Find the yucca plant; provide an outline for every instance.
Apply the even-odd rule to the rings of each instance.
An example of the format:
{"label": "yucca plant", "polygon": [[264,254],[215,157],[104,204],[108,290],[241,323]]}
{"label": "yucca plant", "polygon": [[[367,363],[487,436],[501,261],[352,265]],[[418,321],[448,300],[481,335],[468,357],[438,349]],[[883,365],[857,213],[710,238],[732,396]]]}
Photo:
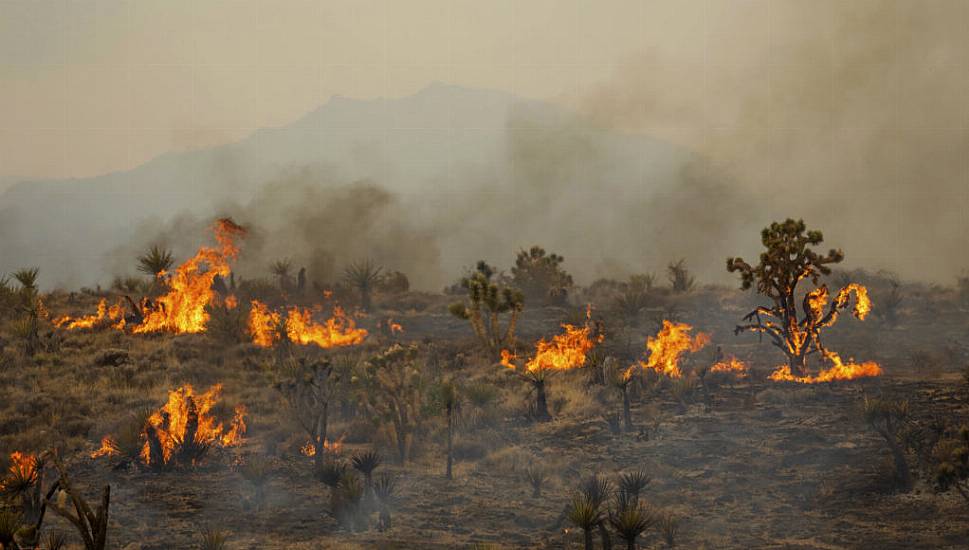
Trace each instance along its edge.
{"label": "yucca plant", "polygon": [[374,493],[379,504],[379,515],[378,528],[383,531],[392,527],[391,509],[397,498],[397,482],[395,478],[388,474],[384,474],[375,480],[373,487]]}
{"label": "yucca plant", "polygon": [[199,536],[202,550],[224,550],[227,546],[228,532],[224,530],[212,527],[205,527],[200,529]]}
{"label": "yucca plant", "polygon": [[272,476],[272,464],[271,460],[261,457],[254,457],[246,462],[240,467],[239,472],[245,480],[249,482],[253,488],[253,496],[252,501],[254,509],[258,511],[262,509],[265,503],[266,495],[266,488]]}
{"label": "yucca plant", "polygon": [[0,512],[0,548],[16,548],[14,545],[14,538],[17,532],[20,528],[22,524],[22,517],[20,513],[10,509],[5,509]]}
{"label": "yucca plant", "polygon": [[372,503],[373,487],[373,472],[382,462],[382,458],[379,453],[372,451],[368,451],[351,457],[351,463],[352,467],[364,476],[364,491],[363,504],[369,509]]}
{"label": "yucca plant", "polygon": [[317,479],[332,489],[334,489],[338,486],[340,481],[345,475],[347,471],[347,464],[334,460],[327,460],[314,470],[314,474]]}
{"label": "yucca plant", "polygon": [[63,550],[67,545],[69,539],[68,534],[62,531],[55,530],[53,531],[48,531],[44,538],[43,549],[46,550]]}
{"label": "yucca plant", "polygon": [[36,315],[28,314],[20,318],[13,321],[10,326],[12,335],[23,342],[24,353],[30,358],[40,350],[41,344],[39,331],[40,327],[39,320]]}
{"label": "yucca plant", "polygon": [[584,542],[584,546],[585,550],[593,550],[593,530],[597,528],[602,522],[604,518],[601,503],[590,498],[589,495],[580,493],[573,496],[567,513],[567,517],[570,522],[583,530]]}
{"label": "yucca plant", "polygon": [[344,283],[348,286],[355,289],[360,293],[361,303],[361,310],[369,312],[371,308],[371,295],[374,288],[381,280],[382,267],[373,263],[370,259],[365,260],[353,263],[346,267],[344,271]]}
{"label": "yucca plant", "polygon": [[680,522],[679,518],[671,512],[667,511],[660,515],[659,526],[664,541],[667,547],[671,549],[676,546],[676,540],[679,532]]}
{"label": "yucca plant", "polygon": [[615,498],[614,508],[609,513],[608,519],[610,524],[620,538],[625,541],[628,550],[635,550],[637,546],[637,540],[640,535],[654,525],[656,518],[655,514],[643,503],[637,498],[627,493],[620,491]]}
{"label": "yucca plant", "polygon": [[39,274],[39,268],[35,267],[30,268],[23,268],[16,271],[11,275],[18,281],[23,290],[37,290],[37,281]]}
{"label": "yucca plant", "polygon": [[627,493],[632,497],[638,499],[643,489],[645,489],[652,480],[651,476],[643,469],[639,469],[634,471],[621,474],[619,482],[620,491]]}
{"label": "yucca plant", "polygon": [[336,498],[332,501],[333,507],[332,512],[340,524],[346,528],[358,531],[365,529],[367,521],[366,513],[362,505],[362,501],[364,493],[364,487],[359,477],[350,471],[341,478],[335,492]]}
{"label": "yucca plant", "polygon": [[174,263],[174,258],[171,251],[159,245],[154,244],[143,254],[137,257],[137,270],[152,277],[157,277],[160,273],[169,271]]}
{"label": "yucca plant", "polygon": [[290,289],[291,285],[291,277],[292,261],[289,259],[281,259],[273,262],[270,266],[270,272],[277,277],[280,289],[285,291]]}

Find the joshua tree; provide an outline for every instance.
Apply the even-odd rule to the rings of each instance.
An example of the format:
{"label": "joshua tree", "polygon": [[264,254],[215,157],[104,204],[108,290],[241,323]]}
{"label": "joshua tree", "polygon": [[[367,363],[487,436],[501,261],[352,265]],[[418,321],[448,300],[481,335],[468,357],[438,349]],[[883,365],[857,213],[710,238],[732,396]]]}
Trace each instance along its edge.
{"label": "joshua tree", "polygon": [[864,417],[869,426],[883,438],[892,454],[895,465],[897,487],[902,492],[907,492],[911,490],[912,486],[911,474],[905,454],[905,446],[903,442],[903,431],[909,415],[909,401],[898,401],[876,398],[870,398],[866,396],[863,402],[863,411]]}
{"label": "joshua tree", "polygon": [[447,446],[446,469],[446,478],[449,480],[453,479],[452,471],[453,465],[453,422],[454,410],[458,402],[458,391],[453,383],[448,382],[442,385],[441,390],[441,396],[445,410],[447,426]]}
{"label": "joshua tree", "polygon": [[657,518],[649,508],[636,497],[628,493],[621,491],[615,497],[614,509],[609,512],[609,522],[620,538],[626,542],[628,550],[635,550],[637,546],[636,542],[638,537],[655,523]]}
{"label": "joshua tree", "polygon": [[37,291],[37,281],[39,273],[39,268],[33,267],[31,268],[25,268],[15,271],[12,275],[20,284],[24,291]]}
{"label": "joshua tree", "polygon": [[690,275],[686,264],[685,257],[677,261],[669,263],[667,267],[668,279],[674,292],[679,293],[683,293],[688,292],[694,288],[695,284],[695,278]]}
{"label": "joshua tree", "polygon": [[371,358],[365,368],[365,386],[359,394],[377,419],[391,423],[400,462],[405,463],[409,456],[413,440],[420,430],[425,399],[425,390],[427,385],[418,361],[418,349],[414,346],[403,346],[395,344],[383,352]]}
{"label": "joshua tree", "polygon": [[828,288],[824,284],[807,293],[802,304],[803,318],[799,318],[796,300],[799,283],[807,279],[817,286],[820,276],[832,273],[828,265],[844,261],[843,251],[833,249],[823,256],[812,249],[824,240],[821,231],[808,230],[803,221],[789,219],[782,223],[775,222],[762,231],[762,243],[767,250],[761,254],[759,264],[752,266],[740,258],[727,258],[727,271],[740,273],[742,290],[756,285],[757,292],[772,299],[773,307],[760,306],[743,318],[748,324],[736,326],[735,333],[750,331],[769,335],[773,344],[786,354],[791,372],[805,374],[808,355],[818,352],[828,358],[832,356],[824,347],[821,340],[821,330],[831,326],[838,320],[839,310],[847,308],[851,292],[856,293],[856,304],[852,314],[863,320],[870,307],[866,288],[851,283],[840,290],[826,312],[824,310],[829,298]]}
{"label": "joshua tree", "polygon": [[626,369],[620,369],[615,359],[611,357],[605,361],[610,364],[611,381],[613,385],[619,392],[622,398],[623,416],[624,427],[626,432],[631,432],[634,428],[631,413],[631,409],[628,388],[633,379],[633,367]]}
{"label": "joshua tree", "polygon": [[603,515],[602,519],[598,522],[597,527],[599,532],[603,550],[610,550],[612,546],[611,538],[606,527],[604,507],[606,502],[613,492],[613,486],[607,478],[594,475],[583,481],[580,485],[580,490],[584,498],[588,500],[596,509],[602,511]]}
{"label": "joshua tree", "polygon": [[323,465],[328,421],[328,407],[332,392],[332,385],[331,375],[333,370],[329,361],[310,361],[302,357],[290,361],[285,365],[282,379],[275,385],[287,401],[298,424],[307,432],[314,449],[314,469],[318,469]]}
{"label": "joshua tree", "polygon": [[554,253],[548,254],[541,246],[534,246],[527,250],[520,250],[516,258],[515,265],[511,270],[514,284],[523,291],[525,295],[531,299],[562,301],[573,284],[572,277],[560,267],[565,258]]}
{"label": "joshua tree", "polygon": [[160,273],[169,271],[175,261],[171,251],[156,244],[151,246],[144,254],[138,256],[137,261],[138,265],[137,270],[152,277],[157,277]]}
{"label": "joshua tree", "polygon": [[356,262],[346,267],[344,271],[344,281],[349,287],[357,289],[360,294],[362,310],[370,312],[371,307],[371,295],[374,287],[378,285],[381,280],[382,267],[371,262],[368,258],[367,260]]}
{"label": "joshua tree", "polygon": [[[467,291],[468,301],[450,304],[449,311],[455,316],[469,321],[476,336],[492,358],[497,359],[502,349],[514,348],[515,330],[517,320],[523,308],[524,301],[522,293],[512,288],[500,285],[492,281],[493,270],[484,261],[479,261],[475,272],[461,280],[461,286]],[[505,328],[501,329],[499,315],[508,313],[508,320]]]}
{"label": "joshua tree", "polygon": [[280,289],[286,291],[290,289],[291,285],[291,279],[290,272],[292,268],[292,262],[288,259],[281,259],[273,262],[270,266],[270,272],[278,278],[278,282]]}
{"label": "joshua tree", "polygon": [[75,508],[72,513],[67,507],[60,504],[60,499],[53,499],[52,495],[47,495],[46,506],[53,512],[67,520],[74,525],[80,535],[86,550],[105,550],[107,543],[108,513],[110,498],[110,485],[105,485],[102,490],[101,501],[97,509],[92,509],[88,503],[75,489],[69,479],[65,468],[56,455],[53,455],[53,461],[59,475],[58,485],[66,495],[66,500]]}
{"label": "joshua tree", "polygon": [[890,289],[883,299],[879,297],[879,309],[882,318],[889,327],[894,327],[898,325],[900,307],[904,299],[901,289],[901,284],[896,275],[889,273],[887,276]]}
{"label": "joshua tree", "polygon": [[382,531],[391,528],[392,524],[391,513],[391,509],[396,499],[397,485],[396,479],[388,474],[384,474],[375,481],[373,488],[376,497],[379,504],[379,512],[378,529]]}

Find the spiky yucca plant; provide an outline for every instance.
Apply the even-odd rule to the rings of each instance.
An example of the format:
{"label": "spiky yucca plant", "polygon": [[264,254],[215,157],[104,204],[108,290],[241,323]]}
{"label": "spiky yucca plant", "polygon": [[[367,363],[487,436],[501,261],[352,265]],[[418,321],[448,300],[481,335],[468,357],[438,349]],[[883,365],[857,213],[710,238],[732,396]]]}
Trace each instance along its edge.
{"label": "spiky yucca plant", "polygon": [[174,263],[174,257],[171,251],[157,244],[152,244],[146,252],[137,257],[137,270],[152,277],[157,277],[160,273],[169,271]]}
{"label": "spiky yucca plant", "polygon": [[532,488],[532,497],[536,498],[540,497],[542,488],[550,478],[548,472],[542,465],[529,464],[524,471],[524,478]]}
{"label": "spiky yucca plant", "polygon": [[213,527],[205,527],[200,530],[199,535],[201,547],[204,550],[223,550],[227,547],[228,532],[224,530]]}
{"label": "spiky yucca plant", "polygon": [[585,550],[593,550],[593,530],[597,528],[602,522],[604,518],[601,503],[586,494],[580,493],[573,496],[567,513],[567,517],[570,522],[583,530],[584,542],[584,546]]}
{"label": "spiky yucca plant", "polygon": [[659,525],[660,530],[667,548],[675,548],[680,525],[680,519],[673,513],[668,511],[660,514]]}
{"label": "spiky yucca plant", "polygon": [[387,473],[374,480],[373,490],[379,504],[379,517],[378,528],[383,531],[392,527],[391,509],[397,497],[397,482],[395,478]]}
{"label": "spiky yucca plant", "polygon": [[289,290],[291,286],[291,277],[292,261],[289,259],[281,259],[273,262],[270,266],[270,272],[277,277],[279,286],[281,290]]}
{"label": "spiky yucca plant", "polygon": [[645,489],[651,481],[651,477],[645,469],[639,469],[634,471],[621,474],[619,482],[620,491],[627,493],[632,497],[638,499],[643,489]]}
{"label": "spiky yucca plant", "polygon": [[344,270],[344,283],[348,286],[355,289],[360,293],[361,303],[361,310],[369,312],[371,308],[371,297],[373,290],[381,281],[382,266],[377,265],[368,259],[350,264]]}
{"label": "spiky yucca plant", "polygon": [[627,493],[620,491],[615,498],[614,508],[609,513],[608,519],[610,524],[620,538],[625,541],[628,550],[635,550],[637,546],[637,540],[640,535],[654,525],[656,521],[656,516],[642,501]]}
{"label": "spiky yucca plant", "polygon": [[18,282],[24,290],[37,290],[37,281],[39,274],[39,268],[35,267],[30,268],[23,268],[15,271],[12,275]]}

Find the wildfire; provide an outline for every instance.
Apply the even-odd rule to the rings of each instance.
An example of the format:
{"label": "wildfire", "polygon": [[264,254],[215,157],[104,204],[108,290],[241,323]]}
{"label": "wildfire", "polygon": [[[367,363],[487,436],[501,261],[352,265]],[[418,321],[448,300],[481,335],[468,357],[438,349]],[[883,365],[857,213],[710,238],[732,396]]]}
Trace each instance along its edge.
{"label": "wildfire", "polygon": [[652,369],[671,378],[679,378],[683,376],[678,364],[681,355],[687,351],[694,353],[706,346],[710,341],[710,336],[702,332],[691,338],[690,333],[693,327],[684,323],[677,323],[664,320],[662,330],[654,337],[648,337],[646,344],[649,354],[648,361],[639,363],[645,368]]}
{"label": "wildfire", "polygon": [[[587,353],[602,339],[602,335],[594,339],[591,334],[593,329],[589,326],[578,327],[568,324],[563,324],[564,333],[552,337],[550,341],[543,338],[536,343],[536,350],[534,356],[523,366],[528,373],[541,373],[547,371],[555,371],[568,370],[580,367],[585,363]],[[513,362],[518,357],[507,350],[501,350],[501,364],[512,369],[517,368]]]}
{"label": "wildfire", "polygon": [[[142,433],[144,441],[140,455],[145,464],[152,464],[153,456],[152,446],[157,444],[162,463],[169,463],[178,449],[185,444],[194,444],[206,446],[218,445],[224,447],[240,445],[247,428],[245,417],[247,410],[244,405],[237,405],[228,429],[211,414],[211,410],[218,402],[222,389],[221,384],[216,384],[203,393],[197,394],[190,384],[169,392],[168,400],[164,406],[150,415]],[[117,445],[112,436],[104,436],[101,441],[101,447],[91,454],[92,458],[120,454]]]}
{"label": "wildfire", "polygon": [[272,347],[279,338],[278,328],[281,320],[280,314],[276,312],[271,312],[265,304],[254,299],[251,303],[251,307],[248,319],[248,330],[254,344],[265,348]]}
{"label": "wildfire", "polygon": [[828,350],[825,355],[834,365],[829,368],[821,370],[817,375],[799,376],[794,376],[788,365],[780,366],[769,376],[769,380],[782,382],[784,381],[811,384],[839,381],[843,381],[869,377],[876,377],[884,374],[882,369],[875,361],[869,361],[859,364],[849,361],[846,365],[837,353]]}
{"label": "wildfire", "polygon": [[10,464],[8,471],[7,479],[0,482],[0,489],[7,488],[8,483],[15,483],[27,485],[31,485],[37,480],[38,474],[38,460],[36,455],[17,451],[10,453]]}
{"label": "wildfire", "polygon": [[362,343],[368,334],[367,329],[357,328],[354,320],[346,315],[343,309],[338,306],[333,308],[333,316],[326,320],[324,324],[315,323],[312,318],[311,311],[294,306],[289,309],[285,324],[285,332],[290,341],[303,345],[314,344],[322,348],[328,348],[354,345]]}
{"label": "wildfire", "polygon": [[732,356],[727,359],[714,364],[710,369],[711,373],[721,372],[734,374],[737,378],[745,378],[748,374],[748,366],[742,361]]}
{"label": "wildfire", "polygon": [[[329,453],[334,454],[341,454],[343,447],[343,442],[346,436],[346,434],[340,436],[340,438],[335,441],[331,441],[327,439],[324,439],[324,450]],[[310,457],[315,456],[316,451],[312,441],[307,441],[307,443],[300,448],[300,453],[305,456]]]}
{"label": "wildfire", "polygon": [[178,267],[173,275],[167,276],[159,275],[169,289],[165,295],[159,297],[144,313],[144,321],[133,329],[133,333],[145,333],[163,331],[178,333],[199,333],[205,330],[209,315],[206,311],[206,306],[213,300],[214,292],[212,286],[216,276],[227,277],[230,272],[229,261],[237,257],[238,249],[234,242],[237,238],[245,236],[246,230],[229,219],[224,218],[217,221],[213,228],[219,248],[201,247],[195,256]]}
{"label": "wildfire", "polygon": [[395,321],[391,318],[389,318],[383,323],[389,333],[392,334],[403,333],[403,328],[401,324]]}
{"label": "wildfire", "polygon": [[235,309],[238,305],[238,299],[233,293],[225,297],[224,303],[226,308],[230,310]]}
{"label": "wildfire", "polygon": [[54,326],[70,330],[100,327],[112,321],[112,328],[123,329],[125,324],[123,303],[119,301],[117,304],[108,307],[106,300],[102,298],[99,302],[96,314],[74,318],[66,315],[58,318],[52,321]]}

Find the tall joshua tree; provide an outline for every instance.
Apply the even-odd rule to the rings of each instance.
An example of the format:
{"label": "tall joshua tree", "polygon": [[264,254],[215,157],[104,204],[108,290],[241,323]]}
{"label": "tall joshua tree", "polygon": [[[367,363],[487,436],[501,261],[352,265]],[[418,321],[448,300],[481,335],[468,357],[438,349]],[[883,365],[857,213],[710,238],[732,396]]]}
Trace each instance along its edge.
{"label": "tall joshua tree", "polygon": [[[493,269],[483,261],[479,261],[475,271],[461,281],[461,286],[466,289],[468,298],[466,302],[457,302],[450,305],[448,310],[455,316],[469,321],[476,336],[484,347],[493,358],[498,358],[501,350],[514,347],[514,336],[517,320],[523,308],[524,300],[522,293],[510,287],[502,286],[492,281]],[[499,315],[508,313],[508,322],[504,329],[501,329]]]}
{"label": "tall joshua tree", "polygon": [[371,305],[371,297],[374,287],[380,282],[381,278],[382,267],[375,264],[370,260],[366,260],[354,263],[345,268],[344,273],[344,282],[349,286],[359,291],[361,300],[361,308],[365,311],[370,311]]}
{"label": "tall joshua tree", "polygon": [[[845,254],[839,249],[830,249],[827,254],[820,254],[812,249],[824,240],[821,231],[807,229],[803,220],[787,219],[784,223],[775,222],[761,232],[761,240],[766,250],[761,253],[759,264],[752,266],[739,257],[727,259],[727,271],[740,273],[742,290],[751,289],[756,283],[756,290],[773,301],[773,307],[760,306],[743,318],[745,323],[734,328],[736,334],[746,331],[769,335],[774,345],[785,353],[791,371],[805,375],[808,355],[819,352],[828,359],[835,355],[825,349],[821,340],[821,330],[831,326],[838,320],[839,311],[847,307],[852,291],[857,295],[853,315],[863,320],[871,306],[865,287],[855,284],[849,284],[841,289],[825,311],[830,292],[825,284],[818,286],[820,277],[832,273],[828,265],[842,262]],[[798,284],[808,279],[816,286],[802,298],[802,317],[797,307]]]}

